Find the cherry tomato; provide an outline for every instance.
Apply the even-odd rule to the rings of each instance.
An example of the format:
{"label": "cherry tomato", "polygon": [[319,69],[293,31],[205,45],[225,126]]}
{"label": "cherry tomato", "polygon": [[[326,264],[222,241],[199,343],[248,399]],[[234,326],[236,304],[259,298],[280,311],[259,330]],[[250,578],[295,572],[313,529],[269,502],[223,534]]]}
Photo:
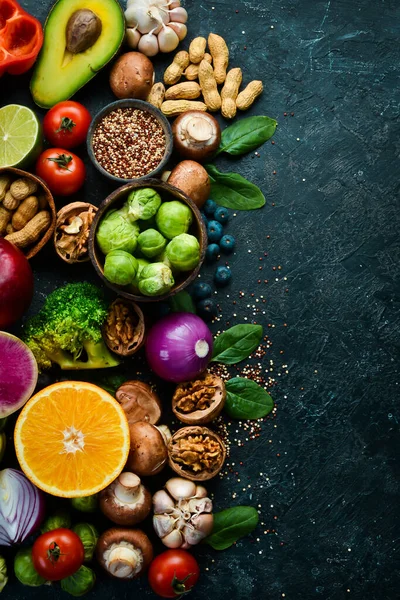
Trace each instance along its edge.
{"label": "cherry tomato", "polygon": [[46,113],[43,122],[43,128],[45,137],[52,145],[70,149],[82,144],[85,140],[91,121],[91,116],[88,110],[82,105],[74,101],[65,101],[57,104]]}
{"label": "cherry tomato", "polygon": [[84,182],[86,173],[85,167],[83,162],[79,157],[67,150],[59,148],[53,148],[44,151],[39,157],[36,164],[36,174],[43,179],[54,194],[62,196],[67,196],[73,194],[81,188]]}
{"label": "cherry tomato", "polygon": [[176,598],[190,590],[196,583],[200,574],[198,564],[194,557],[187,551],[178,549],[173,549],[162,553],[153,560],[150,566],[148,574],[149,583],[153,591],[160,596],[164,598]]}
{"label": "cherry tomato", "polygon": [[71,575],[77,571],[83,563],[84,559],[84,547],[78,535],[69,529],[63,528],[59,528],[43,534],[36,539],[32,549],[32,555],[33,565],[38,574],[50,581],[58,581]]}

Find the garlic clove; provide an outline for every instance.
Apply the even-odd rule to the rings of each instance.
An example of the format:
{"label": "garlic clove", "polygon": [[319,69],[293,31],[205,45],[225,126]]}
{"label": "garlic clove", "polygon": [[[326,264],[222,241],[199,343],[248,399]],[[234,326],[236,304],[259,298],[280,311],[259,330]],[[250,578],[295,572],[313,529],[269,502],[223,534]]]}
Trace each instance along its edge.
{"label": "garlic clove", "polygon": [[125,34],[125,39],[128,46],[133,49],[136,49],[141,38],[141,35],[137,28],[127,28]]}
{"label": "garlic clove", "polygon": [[172,21],[180,23],[186,23],[188,19],[188,14],[186,10],[183,7],[179,6],[169,11],[170,19]]}
{"label": "garlic clove", "polygon": [[[181,4],[180,0],[173,0],[169,2],[168,5],[170,9],[173,9],[181,6]],[[129,3],[129,1],[131,2],[136,0],[128,0]]]}
{"label": "garlic clove", "polygon": [[153,499],[153,506],[155,514],[159,514],[168,513],[173,511],[175,507],[175,502],[168,493],[163,490],[159,490],[154,494]]}
{"label": "garlic clove", "polygon": [[162,538],[171,533],[175,528],[175,520],[171,517],[167,515],[154,515],[153,520],[153,526],[156,533],[158,537]]}
{"label": "garlic clove", "polygon": [[212,514],[207,514],[203,513],[195,516],[191,519],[191,523],[198,532],[202,532],[204,537],[210,535],[213,529],[214,518]]}
{"label": "garlic clove", "polygon": [[187,27],[185,24],[171,21],[168,24],[169,27],[174,30],[178,37],[181,42],[186,37],[187,33]]}
{"label": "garlic clove", "polygon": [[179,43],[179,38],[175,31],[168,26],[164,25],[163,29],[159,32],[158,37],[158,44],[161,52],[167,53],[172,51],[176,49]]}
{"label": "garlic clove", "polygon": [[148,57],[155,56],[159,51],[158,41],[157,37],[153,32],[149,32],[149,33],[142,35],[139,41],[138,46],[138,50],[144,54]]}
{"label": "garlic clove", "polygon": [[165,485],[166,489],[172,497],[176,500],[190,498],[194,496],[196,492],[196,484],[189,480],[183,478],[177,477],[169,479]]}
{"label": "garlic clove", "polygon": [[203,498],[199,499],[195,498],[189,501],[188,505],[188,509],[193,513],[211,513],[213,508],[212,501],[208,498]]}
{"label": "garlic clove", "polygon": [[180,531],[176,530],[174,530],[166,536],[162,538],[162,541],[164,545],[168,547],[173,549],[176,548],[180,548],[184,540]]}
{"label": "garlic clove", "polygon": [[206,498],[208,493],[205,487],[200,485],[197,485],[196,488],[196,492],[195,497],[198,498]]}

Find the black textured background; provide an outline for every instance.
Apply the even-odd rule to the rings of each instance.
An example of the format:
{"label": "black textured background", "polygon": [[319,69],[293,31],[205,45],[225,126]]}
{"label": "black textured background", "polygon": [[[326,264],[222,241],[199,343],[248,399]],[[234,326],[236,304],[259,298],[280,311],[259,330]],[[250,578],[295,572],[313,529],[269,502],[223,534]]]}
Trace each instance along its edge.
{"label": "black textured background", "polygon": [[[189,15],[189,39],[212,31],[225,35],[231,51],[231,65],[243,67],[245,81],[262,77],[266,90],[249,114],[266,114],[280,121],[273,146],[268,142],[260,151],[260,158],[248,155],[238,161],[219,158],[217,165],[240,172],[264,189],[268,205],[260,211],[238,214],[228,227],[237,239],[237,254],[229,261],[233,271],[232,287],[217,296],[223,308],[223,319],[214,329],[252,317],[254,299],[267,299],[257,320],[264,324],[272,345],[262,364],[278,382],[272,393],[277,404],[276,418],[263,423],[261,436],[242,447],[232,446],[230,462],[241,473],[213,483],[217,510],[237,503],[259,506],[262,524],[253,535],[221,554],[205,547],[196,550],[203,576],[190,598],[320,600],[394,600],[399,598],[399,544],[396,520],[399,504],[398,466],[399,234],[398,203],[399,160],[399,5],[397,0],[291,0],[203,1],[185,0]],[[52,288],[71,280],[94,277],[89,266],[69,267],[57,260],[50,245],[32,261],[36,279],[35,311]],[[145,581],[122,584],[99,574],[97,586],[88,598],[128,600],[137,597],[154,598]],[[75,97],[94,113],[113,99],[108,87],[107,68]],[[28,89],[29,76],[1,78],[1,104],[16,102],[33,106]],[[98,205],[112,189],[89,165],[87,185],[78,196]],[[50,588],[27,589],[13,580],[4,592],[5,598],[47,600],[61,594]],[[22,4],[43,21],[52,3],[30,0]],[[231,425],[231,438],[245,438],[242,430]],[[134,360],[126,365],[127,374],[135,375],[138,363]],[[158,73],[168,61],[157,60]],[[206,269],[203,277],[211,279],[212,269]]]}

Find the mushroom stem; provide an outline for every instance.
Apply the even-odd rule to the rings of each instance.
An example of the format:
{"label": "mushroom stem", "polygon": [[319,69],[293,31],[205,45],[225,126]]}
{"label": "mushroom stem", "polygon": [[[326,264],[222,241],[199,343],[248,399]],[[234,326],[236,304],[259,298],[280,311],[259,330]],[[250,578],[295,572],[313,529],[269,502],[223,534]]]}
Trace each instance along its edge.
{"label": "mushroom stem", "polygon": [[132,578],[140,568],[141,562],[140,552],[134,548],[130,548],[122,546],[118,546],[111,550],[107,562],[107,568],[112,575],[119,578]]}
{"label": "mushroom stem", "polygon": [[114,492],[115,496],[120,502],[124,504],[128,504],[135,503],[138,498],[140,494],[140,486],[141,482],[139,477],[133,473],[125,472],[118,477]]}

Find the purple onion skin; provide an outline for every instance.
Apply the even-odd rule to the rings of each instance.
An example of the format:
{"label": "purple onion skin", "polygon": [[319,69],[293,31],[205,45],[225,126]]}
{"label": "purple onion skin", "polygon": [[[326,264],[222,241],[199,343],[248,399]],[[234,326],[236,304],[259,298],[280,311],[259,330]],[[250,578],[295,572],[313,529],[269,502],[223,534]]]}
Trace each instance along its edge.
{"label": "purple onion skin", "polygon": [[[212,356],[213,340],[211,332],[202,319],[191,313],[171,313],[156,323],[151,329],[146,342],[146,355],[149,366],[162,380],[178,383],[194,379],[205,370]],[[205,356],[199,356],[196,352],[196,344],[199,340],[208,343],[208,350]],[[204,354],[204,343],[202,348]]]}
{"label": "purple onion skin", "polygon": [[15,469],[8,468],[0,471],[0,546],[11,546],[21,543],[33,533],[40,525],[45,515],[45,503],[43,493],[27,479],[25,475],[20,471]]}

